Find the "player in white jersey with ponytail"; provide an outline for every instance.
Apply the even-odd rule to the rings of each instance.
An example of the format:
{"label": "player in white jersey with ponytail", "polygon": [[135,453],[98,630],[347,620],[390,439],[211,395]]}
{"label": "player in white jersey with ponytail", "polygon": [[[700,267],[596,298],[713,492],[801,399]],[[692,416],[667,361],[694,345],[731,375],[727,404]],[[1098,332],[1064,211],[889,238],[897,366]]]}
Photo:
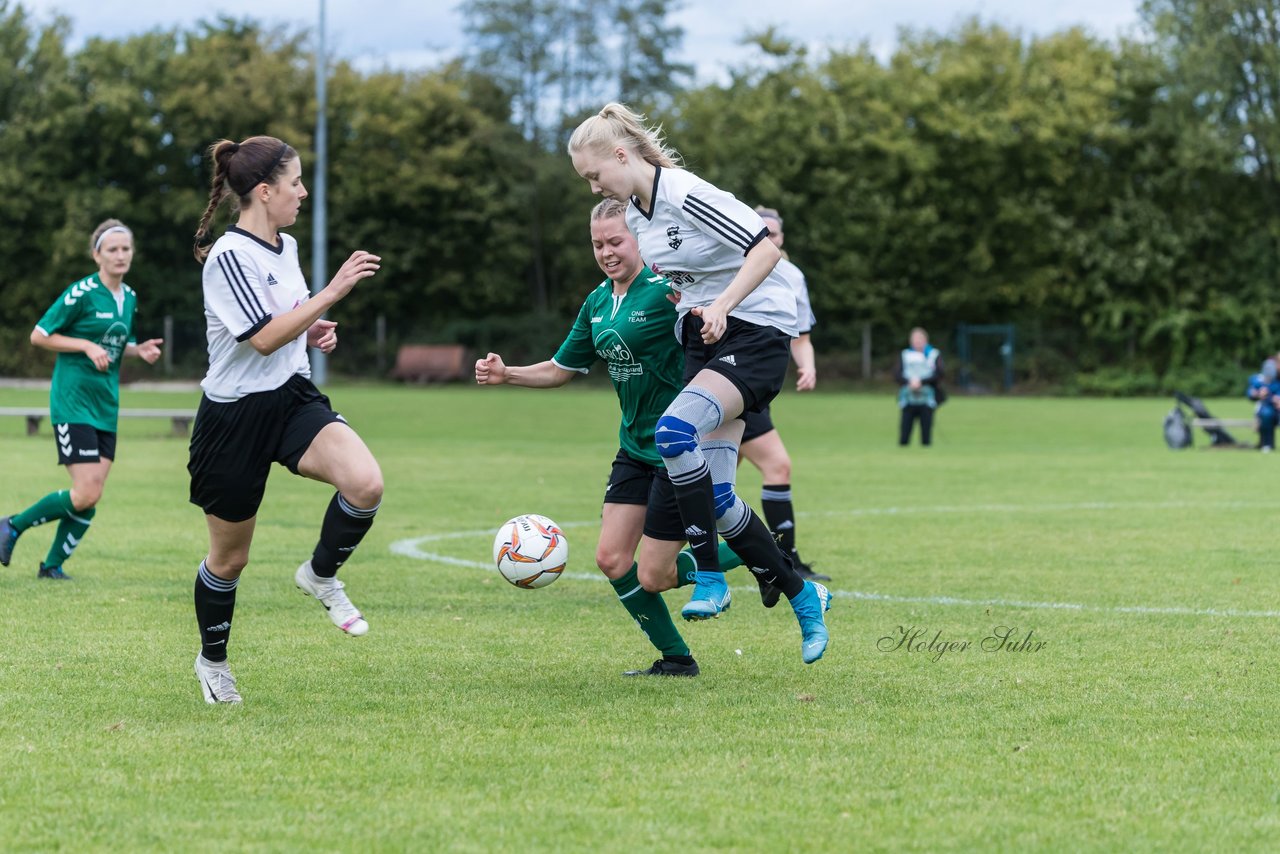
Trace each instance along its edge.
{"label": "player in white jersey with ponytail", "polygon": [[[191,502],[205,510],[210,542],[208,556],[200,563],[193,596],[202,645],[194,667],[207,703],[241,702],[226,659],[238,579],[247,562],[258,511],[272,463],[335,487],[314,552],[294,573],[297,587],[323,604],[331,621],[349,635],[365,635],[368,625],[335,576],[369,529],[382,497],[383,481],[378,464],[362,440],[311,382],[307,346],[331,352],[337,345],[336,324],[321,316],[379,268],[379,258],[361,250],[352,254],[325,289],[311,297],[298,260],[296,240],[279,230],[292,225],[307,194],[301,178],[301,162],[295,149],[271,136],[255,136],[238,143],[223,139],[210,149],[214,170],[210,198],[196,234],[196,258],[204,264],[203,281],[209,363],[190,447]],[[209,248],[206,243],[213,215],[229,195],[238,202],[239,221]]]}
{"label": "player in white jersey with ponytail", "polygon": [[669,474],[699,572],[693,597],[682,613],[687,620],[714,617],[729,607],[731,599],[717,559],[717,530],[754,573],[782,591],[791,603],[802,630],[802,659],[808,664],[822,657],[829,640],[824,615],[831,599],[825,586],[799,577],[765,525],[733,491],[740,441],[743,431],[742,412],[763,410],[781,389],[788,363],[790,340],[797,335],[796,301],[790,286],[772,271],[781,255],[759,215],[731,195],[679,167],[679,156],[664,146],[660,133],[643,125],[643,117],[615,102],[580,124],[567,144],[574,168],[598,195],[628,201],[627,226],[636,236],[642,257],[651,268],[670,279],[681,295],[675,332],[685,348],[686,385],[656,424],[655,439]]}

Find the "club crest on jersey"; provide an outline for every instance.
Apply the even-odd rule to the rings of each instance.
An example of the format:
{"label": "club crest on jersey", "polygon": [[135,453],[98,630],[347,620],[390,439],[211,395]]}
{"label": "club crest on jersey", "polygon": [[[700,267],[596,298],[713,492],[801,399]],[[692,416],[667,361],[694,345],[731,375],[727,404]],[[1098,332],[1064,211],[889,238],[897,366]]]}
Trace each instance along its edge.
{"label": "club crest on jersey", "polygon": [[110,326],[100,339],[100,346],[107,351],[111,363],[118,363],[128,343],[128,328],[121,322],[117,321]]}
{"label": "club crest on jersey", "polygon": [[623,383],[628,382],[632,376],[644,375],[643,365],[634,356],[617,330],[607,329],[594,341],[597,354],[607,365],[609,376],[614,382]]}
{"label": "club crest on jersey", "polygon": [[678,249],[682,243],[682,238],[679,237],[679,226],[669,226],[666,231],[669,246],[674,250]]}

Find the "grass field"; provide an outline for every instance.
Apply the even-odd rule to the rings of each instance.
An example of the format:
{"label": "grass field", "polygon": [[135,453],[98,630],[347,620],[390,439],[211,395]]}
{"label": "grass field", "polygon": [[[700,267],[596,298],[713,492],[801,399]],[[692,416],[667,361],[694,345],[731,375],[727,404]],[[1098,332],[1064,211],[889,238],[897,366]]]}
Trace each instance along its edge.
{"label": "grass field", "polygon": [[[616,446],[616,411],[608,390],[335,388],[333,398],[381,459],[388,488],[377,524],[342,576],[372,625],[368,637],[347,639],[291,584],[294,567],[310,553],[330,490],[279,471],[273,476],[239,597],[230,657],[246,701],[241,707],[206,707],[190,668],[199,645],[190,597],[206,540],[201,512],[186,503],[185,442],[164,437],[168,422],[125,421],[116,469],[66,585],[34,579],[52,531],[28,532],[0,581],[0,753],[0,847],[9,850],[407,851],[594,850],[1274,850],[1280,835],[1278,537],[1280,454],[1166,450],[1159,434],[1165,400],[955,399],[942,410],[934,449],[895,447],[895,410],[890,397],[784,394],[774,414],[793,455],[801,552],[835,580],[828,654],[806,668],[790,609],[762,610],[743,571],[734,571],[735,607],[722,620],[681,626],[704,671],[696,680],[627,680],[618,675],[655,657],[592,565],[603,480]],[[519,591],[486,570],[492,530],[517,512],[541,512],[569,526],[572,574],[544,590]],[[0,512],[10,512],[63,485],[48,424],[35,440],[14,417],[0,420]],[[125,392],[126,406],[194,406],[195,395]],[[1001,626],[1033,642],[1021,651],[982,649]],[[919,642],[953,641],[947,651],[893,647],[917,629]],[[43,392],[1,391],[0,406],[42,402]],[[744,469],[742,494],[756,505],[760,478]],[[1211,403],[1224,417],[1246,414],[1243,400]]]}

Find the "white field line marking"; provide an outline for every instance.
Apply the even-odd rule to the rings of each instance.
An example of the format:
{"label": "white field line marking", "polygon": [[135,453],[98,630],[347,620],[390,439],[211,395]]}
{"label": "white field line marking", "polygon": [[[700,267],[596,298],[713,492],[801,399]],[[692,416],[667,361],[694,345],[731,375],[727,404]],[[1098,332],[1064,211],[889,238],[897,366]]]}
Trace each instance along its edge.
{"label": "white field line marking", "polygon": [[802,512],[795,514],[799,517],[873,517],[880,516],[985,513],[1069,512],[1121,510],[1209,509],[1223,510],[1248,509],[1252,510],[1280,508],[1280,501],[1231,501],[1207,503],[1202,501],[1171,501],[1153,502],[1135,501],[1131,502],[1087,502],[1036,504],[983,504],[916,506],[877,508],[858,508],[846,510]]}
{"label": "white field line marking", "polygon": [[[989,606],[1031,609],[1149,615],[1195,616],[1280,619],[1280,610],[1239,610],[1233,609],[1149,606],[1102,606],[1077,603],[1024,601],[1005,599],[968,599],[945,596],[903,596],[871,592],[830,589],[834,597],[869,601],[946,606],[980,607]],[[1128,509],[1267,509],[1280,507],[1280,502],[1216,502],[1170,501],[1166,502],[1092,502],[1030,505],[1002,504],[871,508],[796,514],[802,517],[831,516],[876,516],[918,514],[1012,512],[1053,512]],[[493,563],[454,557],[423,549],[424,545],[445,540],[490,537],[494,531],[485,529],[429,535],[399,540],[391,544],[391,551],[399,555],[432,562],[497,572]],[[604,575],[597,573],[564,573],[564,577],[588,581],[605,581]],[[596,521],[562,523],[561,528],[589,527],[600,524]],[[755,592],[756,586],[738,586],[731,588],[740,592]]]}

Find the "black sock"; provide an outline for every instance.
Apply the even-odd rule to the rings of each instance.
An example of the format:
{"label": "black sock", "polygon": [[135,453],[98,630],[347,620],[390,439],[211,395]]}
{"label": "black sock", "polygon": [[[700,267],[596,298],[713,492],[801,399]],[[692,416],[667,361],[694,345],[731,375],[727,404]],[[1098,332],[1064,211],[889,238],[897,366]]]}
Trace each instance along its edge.
{"label": "black sock", "polygon": [[320,537],[311,560],[311,569],[317,577],[332,578],[358,545],[371,526],[379,505],[369,509],[355,508],[340,493],[336,492],[327,509],[322,526]]}
{"label": "black sock", "polygon": [[726,541],[731,549],[742,558],[753,574],[776,587],[789,599],[800,593],[804,586],[804,581],[795,571],[788,556],[781,551],[768,528],[752,509],[747,506],[748,517],[738,533],[726,537]]}
{"label": "black sock", "polygon": [[224,661],[227,656],[226,652],[234,609],[238,579],[230,580],[223,579],[213,574],[202,560],[199,568],[194,590],[195,610],[201,637],[203,658],[212,662]]}
{"label": "black sock", "polygon": [[669,655],[663,654],[663,660],[684,665],[690,665],[694,663],[694,658],[690,655]]}
{"label": "black sock", "polygon": [[794,516],[790,484],[762,485],[761,504],[765,519],[781,550],[786,554],[794,556],[796,538]]}
{"label": "black sock", "polygon": [[681,484],[673,474],[671,480],[682,522],[686,527],[685,534],[699,571],[720,572],[716,529],[715,502],[712,477],[706,463]]}

